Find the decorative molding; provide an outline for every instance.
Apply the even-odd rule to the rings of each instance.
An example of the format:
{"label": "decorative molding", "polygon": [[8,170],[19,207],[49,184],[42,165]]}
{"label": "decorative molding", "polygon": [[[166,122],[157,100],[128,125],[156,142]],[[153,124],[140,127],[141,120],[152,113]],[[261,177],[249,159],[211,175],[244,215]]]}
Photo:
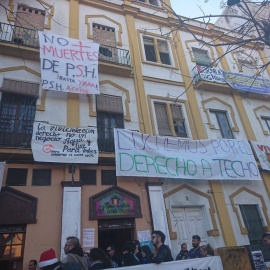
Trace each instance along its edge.
{"label": "decorative molding", "polygon": [[163,3],[159,3],[163,6],[161,7],[162,6],[157,6],[150,4],[149,0],[145,0],[145,2],[136,1],[128,0],[128,2],[132,3],[132,4],[148,8],[154,10],[165,13],[166,11],[164,7],[164,4]]}
{"label": "decorative molding", "polygon": [[171,81],[162,79],[156,78],[151,77],[143,76],[143,78],[145,81],[149,81],[153,82],[162,83],[168,85],[172,85],[185,87],[185,83],[183,82]]}
{"label": "decorative molding", "polygon": [[210,129],[214,129],[216,128],[214,124],[212,124],[210,117],[209,111],[210,110],[205,108],[205,104],[214,100],[215,100],[223,104],[228,107],[229,107],[230,111],[231,118],[233,122],[234,126],[233,128],[232,126],[232,131],[235,132],[239,132],[239,128],[236,122],[235,115],[234,111],[231,105],[220,99],[215,97],[213,97],[202,101],[202,103],[203,109],[206,114],[208,122]]}
{"label": "decorative molding", "polygon": [[262,105],[254,109],[253,110],[255,115],[257,119],[258,120],[264,135],[269,135],[269,132],[266,130],[265,130],[263,126],[261,117],[257,114],[257,111],[264,108],[265,109],[269,110],[270,113],[270,107],[269,107],[265,105]]}
{"label": "decorative molding", "polygon": [[[140,52],[142,64],[143,63],[158,66],[171,69],[179,69],[178,61],[177,60],[176,53],[173,40],[171,37],[159,35],[154,33],[146,32],[148,31],[137,30],[138,39]],[[145,60],[144,57],[142,43],[143,45],[143,39],[142,41],[141,35],[144,35],[152,37],[154,39],[155,47],[155,51],[157,58],[157,62],[153,62]],[[169,52],[170,57],[172,52],[172,55],[174,63],[174,65],[175,66],[162,64],[160,59],[157,42],[157,39],[164,40],[170,41],[169,42],[171,50]]]}
{"label": "decorative molding", "polygon": [[[193,123],[187,100],[185,100],[177,99],[177,102],[175,98],[170,98],[152,95],[147,95],[148,101],[149,110],[150,114],[151,121],[153,134],[155,136],[157,135],[155,123],[154,119],[154,112],[151,100],[154,99],[164,101],[167,105],[167,113],[168,111],[168,104],[174,103],[177,104],[182,105],[184,104],[188,122],[190,130],[191,130],[192,138],[195,138],[195,130],[192,123]],[[170,110],[169,113],[171,113]]]}
{"label": "decorative molding", "polygon": [[110,18],[105,15],[86,15],[85,18],[85,23],[87,26],[87,38],[89,39],[93,39],[93,35],[90,34],[91,30],[91,26],[89,22],[88,21],[89,18],[103,18],[117,25],[118,25],[119,29],[118,30],[118,39],[117,44],[118,46],[122,46],[122,36],[121,38],[122,30],[122,25],[118,22]]}
{"label": "decorative molding", "polygon": [[[185,42],[187,50],[188,49],[191,59],[191,61],[196,63],[196,59],[193,56],[192,49],[189,44],[192,43],[200,43],[195,39],[191,40],[186,40]],[[209,45],[204,44],[203,46],[207,47],[210,51],[211,52],[210,55],[213,62],[213,66],[217,66],[217,63],[214,63],[215,61],[214,51],[212,47]]]}
{"label": "decorative molding", "polygon": [[13,0],[9,0],[8,4],[9,8],[9,12],[7,14],[7,20],[10,22],[15,22],[15,17],[13,16],[14,10],[14,5]]}
{"label": "decorative molding", "polygon": [[259,73],[259,69],[258,69],[256,61],[254,57],[249,54],[248,54],[242,50],[237,50],[239,51],[235,51],[231,52],[232,56],[232,57],[234,60],[238,69],[238,71],[242,73],[243,71],[238,62],[239,58],[237,58],[236,54],[242,54],[246,55],[246,59],[250,59],[253,64],[254,64],[254,68],[256,69],[256,74],[258,77]]}
{"label": "decorative molding", "polygon": [[[207,232],[208,236],[218,236],[220,235],[217,225],[215,217],[215,212],[213,200],[211,196],[186,184],[184,184],[170,191],[163,195],[165,199],[180,191],[184,189],[190,190],[190,191],[195,193],[207,199],[209,203],[210,209],[209,207],[209,211],[213,227],[213,229],[208,231]],[[170,216],[167,216],[167,220],[168,218],[169,219]],[[169,220],[168,220],[168,224],[169,224]],[[170,229],[170,227],[169,225],[169,231]],[[170,235],[171,235],[171,231],[170,231]],[[167,209],[166,210],[167,212]]]}
{"label": "decorative molding", "polygon": [[[11,67],[5,68],[0,69],[0,73],[5,72],[21,70],[25,70],[30,73],[38,77],[41,77],[41,74],[32,69],[25,66],[19,66],[15,67]],[[42,88],[41,95],[40,105],[36,105],[36,110],[41,111],[45,111],[45,106],[46,94],[46,90]]]}
{"label": "decorative molding", "polygon": [[[122,91],[126,94],[125,105],[126,112],[124,115],[124,120],[129,121],[131,121],[130,110],[129,106],[130,100],[130,94],[128,90],[111,81],[112,80],[110,80],[99,81],[99,85],[108,84],[109,84]],[[96,117],[97,115],[96,111],[94,111],[94,106],[93,95],[88,95],[89,99],[89,116],[91,116]]]}
{"label": "decorative molding", "polygon": [[[171,241],[172,240],[173,240],[177,239],[177,233],[175,232],[173,232],[172,227],[172,225],[170,217],[169,209],[166,209],[166,216],[168,224],[169,232]],[[166,205],[165,202],[164,204]]]}
{"label": "decorative molding", "polygon": [[245,191],[245,192],[249,193],[254,196],[260,199],[260,200],[262,204],[262,210],[267,224],[264,228],[266,232],[270,231],[270,222],[269,217],[267,211],[267,207],[264,199],[262,195],[255,192],[245,187],[242,187],[229,196],[233,210],[236,214],[237,218],[240,228],[242,234],[248,234],[247,228],[245,227],[244,226],[241,221],[240,214],[236,206],[235,207],[234,199],[236,196]]}

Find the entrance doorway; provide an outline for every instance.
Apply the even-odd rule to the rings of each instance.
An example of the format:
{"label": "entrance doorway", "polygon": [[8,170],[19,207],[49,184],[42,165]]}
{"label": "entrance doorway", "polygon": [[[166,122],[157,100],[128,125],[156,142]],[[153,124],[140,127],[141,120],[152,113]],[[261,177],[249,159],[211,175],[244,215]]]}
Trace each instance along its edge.
{"label": "entrance doorway", "polygon": [[104,249],[102,250],[106,250],[107,246],[111,244],[115,245],[116,249],[116,253],[118,256],[122,256],[122,248],[126,242],[134,240],[134,219],[117,219],[113,220],[99,220],[98,223],[98,247]]}

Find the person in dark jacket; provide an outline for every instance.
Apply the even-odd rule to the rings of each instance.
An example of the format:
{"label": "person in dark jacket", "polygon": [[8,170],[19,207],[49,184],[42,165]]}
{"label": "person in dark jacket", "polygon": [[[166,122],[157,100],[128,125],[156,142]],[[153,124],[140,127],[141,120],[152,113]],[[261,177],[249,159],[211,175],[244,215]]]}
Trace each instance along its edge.
{"label": "person in dark jacket", "polygon": [[156,230],[158,231],[153,231],[152,236],[152,242],[153,246],[157,249],[157,253],[155,257],[153,257],[152,262],[153,263],[159,264],[163,262],[166,262],[173,261],[172,255],[169,246],[168,246],[164,244],[165,240],[165,236],[163,232]]}
{"label": "person in dark jacket", "polygon": [[192,238],[192,244],[193,248],[189,250],[187,257],[188,259],[201,258],[202,258],[202,256],[200,252],[200,246],[201,240],[200,236],[196,235],[193,235]]}
{"label": "person in dark jacket", "polygon": [[267,247],[268,245],[269,251],[270,249],[270,233],[264,233],[262,237],[263,242]]}
{"label": "person in dark jacket", "polygon": [[75,237],[71,236],[72,237],[67,237],[67,241],[64,248],[65,256],[62,262],[62,264],[69,263],[79,264],[80,265],[82,270],[88,270],[88,268],[87,261],[85,257],[82,249],[79,242],[79,239]]}
{"label": "person in dark jacket", "polygon": [[122,249],[123,253],[123,264],[124,266],[128,266],[139,265],[140,264],[139,260],[135,257],[134,252],[134,247],[131,242],[128,244],[124,245]]}
{"label": "person in dark jacket", "polygon": [[188,252],[187,245],[186,243],[182,243],[181,246],[181,250],[178,255],[177,254],[176,260],[182,260],[187,259],[187,256]]}
{"label": "person in dark jacket", "polygon": [[116,262],[119,268],[120,267],[122,266],[122,258],[116,255],[115,252],[115,246],[113,245],[109,245],[106,250],[110,257],[112,261]]}
{"label": "person in dark jacket", "polygon": [[90,264],[89,270],[97,270],[111,268],[112,266],[111,262],[106,253],[102,249],[98,248],[92,248],[90,252],[89,257],[91,265]]}
{"label": "person in dark jacket", "polygon": [[142,265],[142,260],[143,258],[141,252],[140,242],[137,240],[133,240],[133,244],[135,245],[135,254],[136,256],[139,260]]}
{"label": "person in dark jacket", "polygon": [[153,254],[152,254],[151,250],[149,246],[146,245],[141,247],[142,260],[142,264],[146,264],[151,263]]}

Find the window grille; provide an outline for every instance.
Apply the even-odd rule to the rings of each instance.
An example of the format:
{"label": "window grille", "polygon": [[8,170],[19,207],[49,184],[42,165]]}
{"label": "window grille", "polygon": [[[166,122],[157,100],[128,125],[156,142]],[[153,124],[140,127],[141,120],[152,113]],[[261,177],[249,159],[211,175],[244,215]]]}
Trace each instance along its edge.
{"label": "window grille", "polygon": [[83,182],[84,185],[96,185],[96,170],[91,170],[81,169],[80,172],[80,181]]}
{"label": "window grille", "polygon": [[33,169],[32,181],[32,185],[35,186],[50,186],[51,184],[51,169]]}
{"label": "window grille", "polygon": [[26,186],[27,179],[27,175],[28,171],[27,169],[11,168],[8,168],[7,178],[6,181],[6,185],[13,186]]}
{"label": "window grille", "polygon": [[263,222],[258,210],[258,205],[239,205],[245,226],[247,228],[251,251],[261,250],[263,254],[265,262],[266,261],[270,261],[270,253],[269,248],[263,245],[262,236],[265,233],[263,225]]}
{"label": "window grille", "polygon": [[101,173],[101,185],[111,185],[115,186],[117,185],[117,181],[116,172],[115,170],[102,170]]}

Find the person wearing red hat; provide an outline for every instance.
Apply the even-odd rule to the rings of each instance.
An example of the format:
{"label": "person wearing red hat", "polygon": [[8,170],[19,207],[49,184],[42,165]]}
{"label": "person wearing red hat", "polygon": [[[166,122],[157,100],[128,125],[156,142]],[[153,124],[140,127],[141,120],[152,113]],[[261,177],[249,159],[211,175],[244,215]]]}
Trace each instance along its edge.
{"label": "person wearing red hat", "polygon": [[52,248],[48,250],[43,252],[40,257],[39,264],[39,268],[43,270],[58,270],[62,269],[61,264],[56,257],[55,252]]}

